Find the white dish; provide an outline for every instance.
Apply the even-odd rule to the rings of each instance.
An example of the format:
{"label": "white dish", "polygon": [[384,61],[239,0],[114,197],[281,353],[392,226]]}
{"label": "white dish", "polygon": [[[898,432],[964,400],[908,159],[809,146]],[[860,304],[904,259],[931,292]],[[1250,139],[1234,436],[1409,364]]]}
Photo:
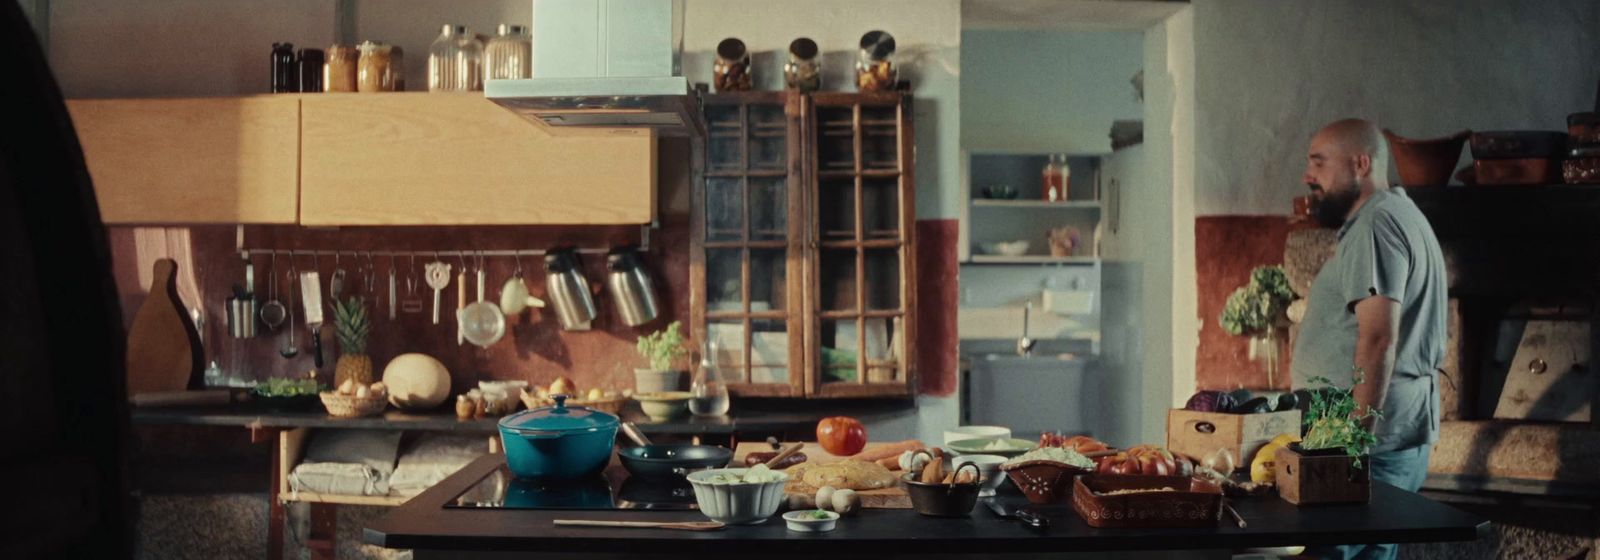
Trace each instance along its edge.
{"label": "white dish", "polygon": [[959,468],[962,464],[971,463],[978,468],[981,479],[981,485],[979,497],[989,497],[995,495],[997,487],[1007,479],[1001,475],[1000,465],[1009,459],[1005,457],[997,455],[978,455],[964,455],[954,458],[953,462],[954,466]]}
{"label": "white dish", "polygon": [[810,517],[820,510],[807,509],[788,512],[782,516],[789,531],[816,533],[827,532],[836,528],[837,521],[840,516],[836,512],[822,511],[828,516],[824,519],[818,519]]}
{"label": "white dish", "polygon": [[974,425],[970,426],[962,426],[944,431],[944,443],[946,447],[955,441],[971,439],[1009,439],[1012,434],[1009,428],[1001,426],[991,426]]}
{"label": "white dish", "polygon": [[982,243],[980,246],[986,254],[1014,257],[1021,256],[1026,254],[1031,243],[1026,240],[1013,240],[1015,241],[994,242]]}
{"label": "white dish", "polygon": [[750,470],[746,468],[727,468],[702,470],[690,474],[686,477],[693,487],[700,511],[712,520],[734,525],[750,525],[763,523],[775,513],[784,500],[784,488],[789,476],[781,471],[778,480],[761,483],[710,483],[707,479],[720,474],[730,474],[742,476]]}

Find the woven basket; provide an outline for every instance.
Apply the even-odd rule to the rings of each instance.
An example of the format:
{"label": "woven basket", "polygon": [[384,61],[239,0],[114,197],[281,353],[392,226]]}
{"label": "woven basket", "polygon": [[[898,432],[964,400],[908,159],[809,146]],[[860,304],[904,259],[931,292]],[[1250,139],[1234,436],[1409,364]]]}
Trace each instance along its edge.
{"label": "woven basket", "polygon": [[569,400],[565,402],[569,406],[582,406],[587,407],[614,415],[620,415],[624,405],[629,399],[621,396],[616,396],[608,399],[584,400]]}
{"label": "woven basket", "polygon": [[1075,476],[1092,472],[1092,470],[1048,460],[1034,460],[1001,467],[1012,481],[1025,495],[1031,504],[1049,504],[1067,501],[1072,491],[1071,487]]}
{"label": "woven basket", "polygon": [[350,395],[343,395],[333,392],[323,392],[318,394],[329,415],[337,417],[359,417],[373,415],[381,412],[386,408],[387,396],[376,396],[361,398]]}

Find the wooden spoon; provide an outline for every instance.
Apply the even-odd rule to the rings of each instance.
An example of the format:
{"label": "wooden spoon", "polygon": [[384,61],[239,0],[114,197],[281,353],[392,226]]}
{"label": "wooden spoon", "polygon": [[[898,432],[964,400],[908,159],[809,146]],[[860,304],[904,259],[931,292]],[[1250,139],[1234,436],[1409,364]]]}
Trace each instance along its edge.
{"label": "wooden spoon", "polygon": [[624,528],[652,528],[697,531],[706,531],[719,530],[725,527],[725,523],[713,521],[687,522],[658,522],[624,521],[581,520],[565,519],[557,519],[553,521],[554,525],[563,526],[619,527]]}
{"label": "wooden spoon", "polygon": [[770,469],[775,469],[784,460],[798,452],[803,448],[804,443],[794,443],[781,451],[776,455],[765,463],[766,467]]}

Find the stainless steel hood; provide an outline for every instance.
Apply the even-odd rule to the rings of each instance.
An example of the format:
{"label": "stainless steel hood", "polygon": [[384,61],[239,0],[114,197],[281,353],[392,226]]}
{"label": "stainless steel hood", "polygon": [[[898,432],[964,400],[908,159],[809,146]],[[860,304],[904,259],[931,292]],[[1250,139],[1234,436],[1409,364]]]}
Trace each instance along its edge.
{"label": "stainless steel hood", "polygon": [[704,136],[698,100],[681,74],[681,61],[684,0],[532,0],[533,79],[486,81],[485,97],[557,133],[610,129],[618,132],[649,131],[672,136]]}

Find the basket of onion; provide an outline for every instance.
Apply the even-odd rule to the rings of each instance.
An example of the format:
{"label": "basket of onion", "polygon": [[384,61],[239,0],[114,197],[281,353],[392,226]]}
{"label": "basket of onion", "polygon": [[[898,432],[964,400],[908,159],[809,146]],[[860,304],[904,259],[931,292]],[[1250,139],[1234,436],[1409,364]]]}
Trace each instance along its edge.
{"label": "basket of onion", "polygon": [[318,394],[330,416],[341,417],[361,417],[381,413],[387,406],[387,389],[383,382],[376,382],[369,385],[357,383],[353,380],[347,380],[334,391],[325,391]]}

